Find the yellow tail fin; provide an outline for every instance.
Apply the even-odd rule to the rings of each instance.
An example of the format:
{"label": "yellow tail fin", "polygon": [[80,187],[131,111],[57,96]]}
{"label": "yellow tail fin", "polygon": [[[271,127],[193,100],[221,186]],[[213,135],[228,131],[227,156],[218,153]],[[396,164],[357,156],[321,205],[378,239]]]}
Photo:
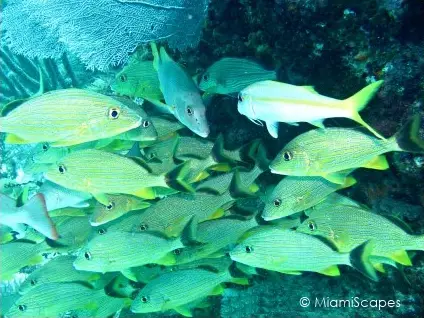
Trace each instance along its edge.
{"label": "yellow tail fin", "polygon": [[369,102],[374,96],[384,81],[381,80],[370,84],[349,98],[343,101],[345,107],[351,110],[351,119],[359,123],[365,127],[376,136],[382,139],[386,139],[382,136],[366,123],[364,121],[358,113],[363,110]]}

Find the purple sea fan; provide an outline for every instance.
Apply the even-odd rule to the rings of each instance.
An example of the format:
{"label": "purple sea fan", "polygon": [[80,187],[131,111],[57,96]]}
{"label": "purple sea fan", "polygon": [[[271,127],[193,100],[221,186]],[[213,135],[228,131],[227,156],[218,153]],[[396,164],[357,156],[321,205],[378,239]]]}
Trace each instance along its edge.
{"label": "purple sea fan", "polygon": [[[117,65],[127,61],[129,53],[133,52],[138,45],[152,41],[166,41],[170,47],[182,50],[198,44],[204,19],[206,15],[209,0],[95,0],[11,0],[3,12],[5,34],[12,50],[28,56],[47,57],[52,55],[59,47],[63,46],[69,51],[79,57],[84,64],[90,69],[106,70],[110,65]],[[19,37],[25,36],[29,40],[32,36],[32,32],[40,32],[40,28],[46,33],[50,40],[57,39],[56,45],[48,44],[42,41],[43,52],[34,49],[40,44],[33,41],[25,44]],[[19,12],[24,12],[30,22],[22,26],[20,22],[22,18]],[[12,44],[17,41],[21,43],[19,48]]]}

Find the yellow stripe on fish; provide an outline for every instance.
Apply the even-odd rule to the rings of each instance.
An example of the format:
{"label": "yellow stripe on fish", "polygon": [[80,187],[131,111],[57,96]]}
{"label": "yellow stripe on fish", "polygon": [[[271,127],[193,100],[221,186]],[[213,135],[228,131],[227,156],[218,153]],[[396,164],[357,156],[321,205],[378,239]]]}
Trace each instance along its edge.
{"label": "yellow stripe on fish", "polygon": [[53,147],[72,145],[94,140],[111,137],[140,126],[142,119],[138,113],[120,102],[110,97],[93,92],[79,89],[64,89],[49,92],[40,96],[30,99],[0,118],[0,131],[10,133],[5,142],[14,143],[27,143],[50,142]]}
{"label": "yellow stripe on fish", "polygon": [[241,114],[246,116],[254,122],[264,121],[272,137],[278,138],[278,123],[283,122],[291,124],[295,124],[298,122],[308,122],[319,127],[324,127],[322,121],[327,118],[344,117],[349,118],[359,123],[365,127],[376,136],[384,139],[379,133],[362,120],[358,112],[362,110],[377,92],[383,81],[377,81],[367,86],[350,98],[343,100],[339,100],[321,95],[315,91],[313,87],[309,86],[297,86],[269,80],[255,83],[242,90],[239,94],[238,101],[238,110]]}

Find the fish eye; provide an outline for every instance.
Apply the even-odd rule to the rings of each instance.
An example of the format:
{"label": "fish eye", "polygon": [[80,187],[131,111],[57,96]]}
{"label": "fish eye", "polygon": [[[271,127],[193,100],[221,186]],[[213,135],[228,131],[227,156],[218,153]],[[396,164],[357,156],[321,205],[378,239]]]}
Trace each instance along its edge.
{"label": "fish eye", "polygon": [[150,121],[146,120],[142,122],[142,127],[147,128],[150,126]]}
{"label": "fish eye", "polygon": [[45,142],[42,146],[43,151],[47,151],[49,149],[49,145],[46,143]]}
{"label": "fish eye", "polygon": [[33,279],[30,281],[30,285],[32,286],[35,286],[37,282],[35,279]]}
{"label": "fish eye", "polygon": [[251,246],[246,246],[245,249],[246,253],[250,253],[253,252],[253,247]]}
{"label": "fish eye", "polygon": [[118,118],[120,113],[120,109],[118,108],[110,108],[109,111],[109,118],[112,119],[116,119]]}
{"label": "fish eye", "polygon": [[274,206],[277,207],[281,206],[282,201],[280,200],[282,199],[278,199],[278,198],[274,200],[273,203]]}
{"label": "fish eye", "polygon": [[313,221],[308,221],[308,227],[310,231],[315,231],[317,228],[316,223]]}
{"label": "fish eye", "polygon": [[121,82],[126,82],[127,80],[127,76],[124,74],[122,74],[122,76],[121,74],[119,78]]}
{"label": "fish eye", "polygon": [[18,308],[21,312],[23,312],[27,309],[26,305],[19,305]]}
{"label": "fish eye", "polygon": [[193,107],[187,106],[186,111],[189,116],[192,116],[194,112],[192,108]]}
{"label": "fish eye", "polygon": [[141,224],[139,228],[140,228],[141,231],[146,231],[148,228],[147,224]]}
{"label": "fish eye", "polygon": [[62,164],[61,163],[58,167],[58,171],[62,174],[64,174],[66,171],[66,167]]}
{"label": "fish eye", "polygon": [[288,151],[285,151],[283,154],[283,158],[285,161],[289,161],[292,160],[293,156],[292,152]]}
{"label": "fish eye", "polygon": [[238,95],[238,100],[239,102],[243,102],[243,98],[241,94]]}
{"label": "fish eye", "polygon": [[140,298],[142,303],[147,303],[149,299],[148,298],[147,296],[141,296],[141,298]]}
{"label": "fish eye", "polygon": [[114,202],[109,202],[107,206],[106,207],[107,210],[112,210],[113,209],[115,205]]}
{"label": "fish eye", "polygon": [[103,228],[101,228],[98,230],[98,234],[103,235],[107,232],[107,230]]}
{"label": "fish eye", "polygon": [[173,249],[173,253],[176,255],[180,255],[182,251],[182,249],[178,248],[174,250]]}
{"label": "fish eye", "polygon": [[204,73],[203,78],[204,81],[208,81],[209,77],[206,73],[205,75]]}
{"label": "fish eye", "polygon": [[84,253],[84,256],[86,260],[91,260],[92,256],[90,252],[89,253],[88,251]]}

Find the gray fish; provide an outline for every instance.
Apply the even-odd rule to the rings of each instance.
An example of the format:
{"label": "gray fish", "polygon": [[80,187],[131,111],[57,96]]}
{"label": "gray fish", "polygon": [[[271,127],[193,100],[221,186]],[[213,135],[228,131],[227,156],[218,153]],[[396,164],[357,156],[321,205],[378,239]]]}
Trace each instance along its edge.
{"label": "gray fish", "polygon": [[210,131],[206,116],[206,108],[203,102],[198,89],[191,77],[187,75],[185,71],[174,61],[169,56],[162,46],[159,52],[155,43],[151,43],[152,51],[154,58],[153,64],[158,73],[160,83],[160,87],[166,103],[170,108],[175,117],[183,124],[196,134],[202,137],[207,137]]}

